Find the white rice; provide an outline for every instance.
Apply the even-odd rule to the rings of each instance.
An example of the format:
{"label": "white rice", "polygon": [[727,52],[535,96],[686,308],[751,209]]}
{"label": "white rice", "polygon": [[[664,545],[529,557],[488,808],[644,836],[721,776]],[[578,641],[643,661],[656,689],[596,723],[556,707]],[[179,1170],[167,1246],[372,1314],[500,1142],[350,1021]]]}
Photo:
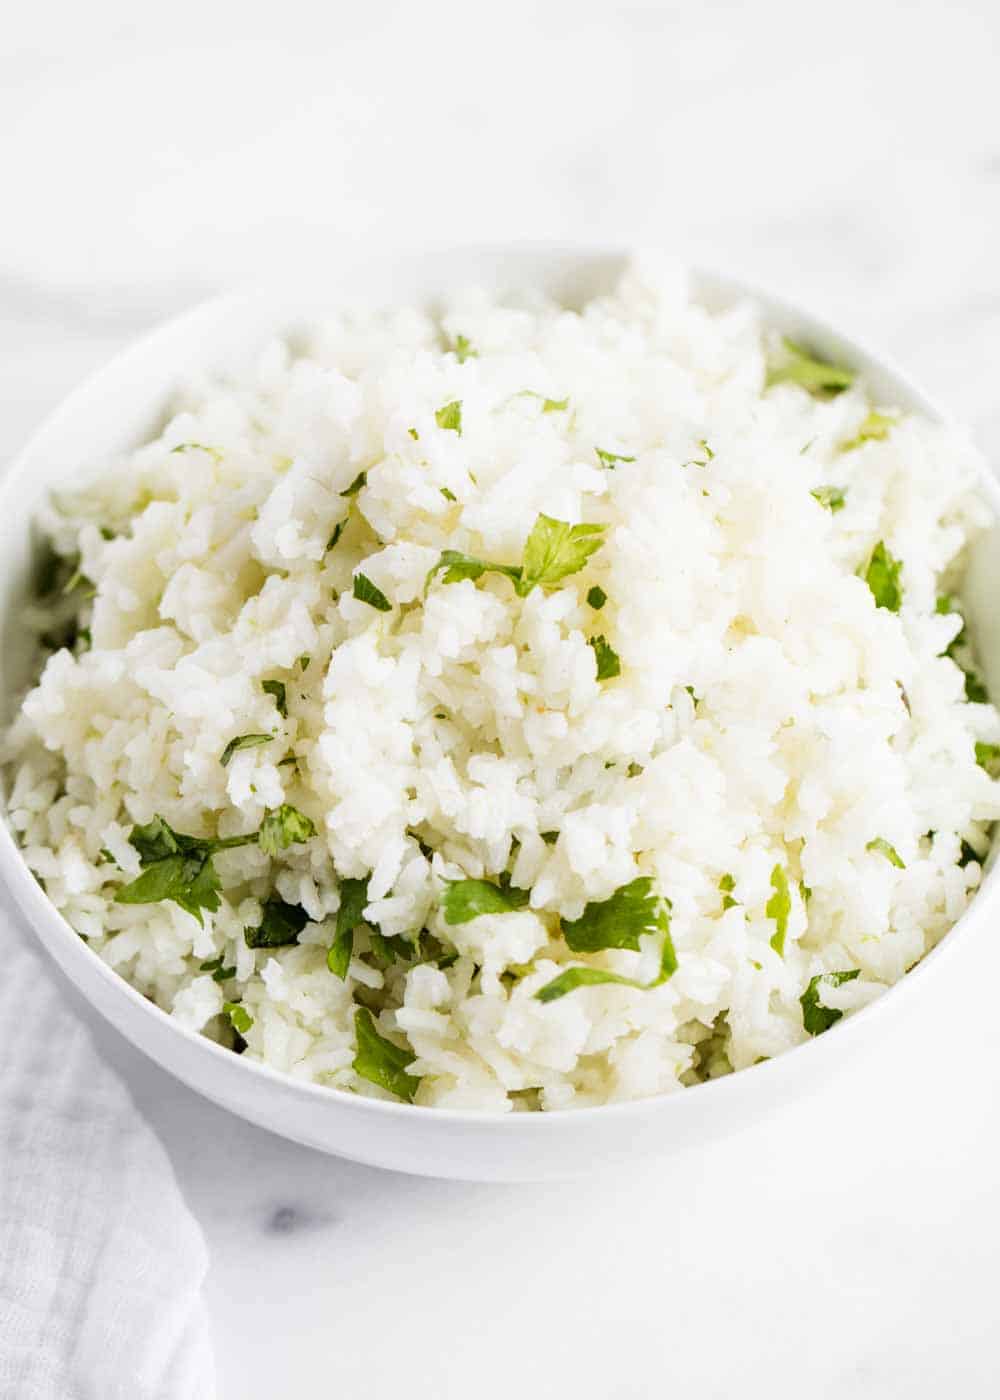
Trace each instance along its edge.
{"label": "white rice", "polygon": [[[417,1104],[502,1111],[589,1105],[658,1094],[771,1057],[808,1039],[801,999],[817,974],[859,970],[853,980],[820,988],[821,1004],[847,1013],[870,1003],[935,945],[967,906],[1000,804],[998,784],[976,763],[975,742],[1000,738],[997,711],[966,699],[964,673],[945,653],[962,622],[936,598],[960,590],[962,548],[990,517],[975,489],[980,464],[964,438],[911,416],[848,451],[871,408],[862,385],[825,399],[788,383],[765,389],[766,360],[782,353],[750,305],[716,317],[690,302],[677,270],[642,266],[579,314],[533,299],[500,304],[479,293],[458,296],[439,319],[412,308],[324,325],[301,358],[272,343],[245,380],[189,384],[162,435],[53,503],[42,524],[97,590],[82,612],[93,645],[53,651],[5,741],[9,819],[49,897],[101,958],[185,1025],[232,1044],[228,1006],[242,1005],[247,1057],[330,1086],[389,1097],[354,1068],[356,1006],[373,1008],[381,1035],[412,1052]],[[178,832],[201,836],[251,833],[284,802],[311,818],[317,834],[271,858],[253,844],[216,855],[222,904],[201,923],[175,903],[120,904],[115,891],[141,873],[129,831],[159,814]],[[587,985],[546,1003],[535,994],[567,966],[591,965],[653,985],[661,968],[662,933],[645,934],[636,950],[572,953],[560,927],[641,875],[669,902],[677,971],[656,986]],[[580,571],[520,598],[505,575],[424,583],[445,548],[516,565],[539,515],[605,526],[601,546]],[[440,906],[446,881],[504,873],[531,898],[525,907],[448,925]],[[327,968],[342,880],[369,877],[368,901],[344,980]],[[295,946],[250,948],[243,937],[275,893],[309,915]],[[902,563],[902,609],[879,608],[863,574],[879,541]],[[371,935],[411,937],[428,929],[435,959],[384,961]],[[790,911],[782,950],[772,904],[775,866],[788,875]],[[601,634],[619,657],[621,675],[598,681],[592,638]],[[386,613],[351,595],[358,570],[387,597]],[[250,732],[274,738],[219,762],[228,742]],[[825,485],[843,488],[845,505],[834,514],[810,493]],[[437,412],[460,402],[461,432],[438,425]],[[287,718],[261,682],[286,685]],[[596,585],[608,599],[598,612],[586,599]],[[204,963],[236,969],[220,983]]]}

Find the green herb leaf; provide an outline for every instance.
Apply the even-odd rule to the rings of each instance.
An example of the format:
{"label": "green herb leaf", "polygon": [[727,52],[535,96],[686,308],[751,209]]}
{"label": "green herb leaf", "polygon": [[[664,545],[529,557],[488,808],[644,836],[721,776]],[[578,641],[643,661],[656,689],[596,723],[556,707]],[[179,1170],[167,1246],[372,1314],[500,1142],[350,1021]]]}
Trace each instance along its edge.
{"label": "green herb leaf", "polygon": [[404,1049],[379,1034],[370,1010],[359,1008],[355,1014],[356,1054],[352,1066],[358,1075],[404,1100],[412,1102],[420,1084],[420,1079],[407,1073],[408,1066],[413,1063],[415,1057],[412,1050]]}
{"label": "green herb leaf", "polygon": [[293,844],[304,843],[316,834],[316,829],[312,820],[292,805],[285,803],[278,808],[267,812],[261,825],[258,837],[259,848],[266,854],[273,857]]}
{"label": "green herb leaf", "polygon": [[477,580],[489,572],[498,573],[517,581],[521,576],[521,569],[517,566],[510,566],[481,560],[454,550],[444,550],[436,564],[429,570],[425,583],[425,591],[439,572],[444,571],[443,584],[449,584],[468,579]]}
{"label": "green herb leaf", "polygon": [[347,523],[346,519],[337,522],[325,548],[325,553],[328,553],[334,549],[342,535]]}
{"label": "green herb leaf", "polygon": [[582,569],[590,558],[603,544],[604,526],[597,524],[580,524],[574,526],[540,513],[525,545],[521,575],[514,585],[519,597],[527,596],[535,586],[550,587]]}
{"label": "green herb leaf", "polygon": [[414,427],[409,427],[407,431],[412,440],[419,441],[419,433]]}
{"label": "green herb leaf", "polygon": [[898,613],[902,601],[903,593],[900,581],[901,561],[895,559],[886,547],[882,540],[875,546],[863,577],[872,592],[877,606]]}
{"label": "green herb leaf", "polygon": [[559,835],[559,831],[547,831],[540,833],[541,838],[545,844],[552,845],[557,842]]}
{"label": "green herb leaf", "polygon": [[965,676],[965,693],[967,701],[974,703],[989,703],[989,694],[987,688],[978,673],[971,669],[963,668]]}
{"label": "green herb leaf", "polygon": [[607,601],[607,596],[603,589],[598,585],[594,585],[589,590],[587,594],[587,602],[594,610],[598,611],[602,609]]}
{"label": "green herb leaf", "polygon": [[261,923],[255,928],[245,927],[244,932],[245,943],[251,948],[270,948],[297,944],[298,935],[309,921],[309,916],[301,906],[289,904],[280,899],[272,899],[264,903]]}
{"label": "green herb leaf", "polygon": [[446,923],[453,925],[463,924],[483,914],[501,914],[518,910],[527,906],[531,892],[506,885],[493,883],[480,879],[464,879],[456,881],[446,881],[442,906]]}
{"label": "green herb leaf", "polygon": [[262,691],[274,696],[276,708],[282,717],[287,717],[286,688],[285,683],[275,680],[266,680],[262,682]]}
{"label": "green herb leaf", "polygon": [[843,509],[846,503],[846,488],[830,485],[825,485],[814,489],[810,493],[817,502],[833,514]]}
{"label": "green herb leaf", "polygon": [[171,449],[171,453],[185,453],[196,450],[209,454],[217,464],[223,460],[223,452],[219,449],[196,442],[186,442],[178,445]]}
{"label": "green herb leaf", "polygon": [[462,401],[451,401],[435,411],[435,421],[441,429],[453,431],[461,436],[462,430]]}
{"label": "green herb leaf", "polygon": [[669,902],[654,892],[652,878],[642,876],[619,888],[607,900],[588,902],[579,920],[561,921],[562,934],[572,951],[593,953],[611,948],[639,950],[641,936],[659,931],[669,935]]}
{"label": "green herb leaf", "polygon": [[784,947],[791,907],[788,878],[783,867],[778,863],[772,870],[770,882],[774,893],[765,906],[765,915],[776,922],[776,931],[770,940],[770,945],[782,958],[784,954]]}
{"label": "green herb leaf", "polygon": [[984,769],[988,771],[991,765],[995,764],[1000,758],[1000,745],[981,741],[976,741],[975,746],[975,753],[976,763]]}
{"label": "green herb leaf", "polygon": [[240,1003],[224,1002],[222,1010],[229,1018],[232,1027],[240,1036],[245,1036],[254,1023],[254,1019]]}
{"label": "green herb leaf", "polygon": [[881,837],[876,837],[867,843],[866,850],[879,853],[883,856],[894,866],[900,869],[906,869],[905,864],[894,847],[888,841]]}
{"label": "green herb leaf", "polygon": [[885,440],[898,421],[895,417],[881,414],[875,410],[870,410],[866,417],[863,421],[856,436],[842,444],[840,450],[845,453],[856,449],[866,442],[876,440]]}
{"label": "green herb leaf", "polygon": [[367,477],[367,471],[363,470],[356,477],[348,487],[339,493],[342,498],[349,498],[355,496],[366,485]]}
{"label": "green herb leaf", "polygon": [[353,594],[354,598],[371,606],[381,612],[391,611],[392,605],[383,592],[365,575],[359,572],[354,575],[353,582]]}
{"label": "green herb leaf", "polygon": [[597,670],[596,675],[598,682],[619,676],[621,672],[620,660],[617,654],[607,642],[603,635],[588,638],[588,643],[593,649],[595,653]]}
{"label": "green herb leaf", "polygon": [[472,347],[470,342],[462,333],[456,336],[453,349],[459,363],[465,363],[469,358],[478,357],[478,351]]}
{"label": "green herb leaf", "polygon": [[200,972],[210,972],[214,981],[221,984],[235,976],[236,970],[235,966],[224,966],[224,958],[220,955],[214,959],[200,963]]}
{"label": "green herb leaf", "polygon": [[855,377],[855,371],[815,358],[810,352],[789,339],[783,338],[785,356],[780,362],[769,365],[765,383],[766,389],[781,383],[793,383],[815,394],[837,394],[850,387]]}
{"label": "green herb leaf", "polygon": [[815,1036],[824,1032],[841,1019],[844,1013],[840,1010],[823,1006],[820,1001],[820,993],[823,986],[836,987],[856,979],[860,974],[860,968],[844,972],[833,972],[816,975],[812,978],[800,1000],[803,1018],[803,1026],[808,1033]]}
{"label": "green herb leaf", "polygon": [[722,907],[724,911],[739,904],[732,896],[732,892],[735,887],[735,877],[731,874],[724,874],[719,881],[718,888],[723,894]]}
{"label": "green herb leaf", "polygon": [[330,971],[343,980],[346,976],[353,953],[354,931],[363,920],[363,914],[368,901],[368,877],[363,879],[345,878],[340,882],[340,904],[338,909],[334,941],[327,953],[327,964]]}
{"label": "green herb leaf", "polygon": [[256,747],[270,742],[274,736],[270,734],[252,733],[232,738],[220,754],[220,762],[223,767],[227,766],[234,754],[239,751]]}
{"label": "green herb leaf", "polygon": [[535,992],[534,998],[544,1003],[552,1002],[581,987],[609,984],[623,985],[642,990],[647,990],[651,984],[643,983],[631,978],[589,966],[574,966],[567,969]]}
{"label": "green herb leaf", "polygon": [[444,498],[450,502],[454,503],[457,499],[454,493],[447,487],[441,487],[440,492]]}
{"label": "green herb leaf", "polygon": [[154,861],[132,882],[119,888],[115,896],[116,901],[125,904],[144,904],[168,900],[175,903],[203,924],[202,910],[217,911],[220,903],[218,896],[221,885],[210,855],[200,856],[187,856],[178,854]]}
{"label": "green herb leaf", "polygon": [[630,456],[619,454],[595,447],[595,452],[603,466],[613,470],[620,463],[634,463],[636,459],[634,456]]}

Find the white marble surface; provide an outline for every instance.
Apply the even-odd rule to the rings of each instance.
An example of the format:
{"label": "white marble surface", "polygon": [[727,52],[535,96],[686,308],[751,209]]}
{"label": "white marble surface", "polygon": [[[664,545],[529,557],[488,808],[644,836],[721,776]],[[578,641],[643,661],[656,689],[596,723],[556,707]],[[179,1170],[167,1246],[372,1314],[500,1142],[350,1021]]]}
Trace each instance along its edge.
{"label": "white marble surface", "polygon": [[[43,3],[6,15],[0,59],[0,403],[0,458],[6,458],[71,385],[147,325],[275,259],[328,252],[360,239],[374,247],[516,237],[601,239],[669,247],[775,285],[892,352],[973,425],[984,447],[1000,457],[1000,115],[996,79],[1000,10],[995,3],[701,3],[367,4]],[[947,1386],[968,1400],[997,1395],[995,1260],[1000,1250],[1000,1021],[995,1008],[1000,949],[984,937],[943,981],[935,1035],[918,1026],[819,1095],[704,1156],[639,1167],[630,1179],[538,1188],[480,1187],[412,1180],[345,1164],[284,1143],[203,1103],[101,1027],[94,1028],[163,1138],[212,1247],[211,1294],[223,1400],[338,1396],[497,1400],[508,1395],[635,1400],[692,1384],[702,1396],[938,1397]]]}

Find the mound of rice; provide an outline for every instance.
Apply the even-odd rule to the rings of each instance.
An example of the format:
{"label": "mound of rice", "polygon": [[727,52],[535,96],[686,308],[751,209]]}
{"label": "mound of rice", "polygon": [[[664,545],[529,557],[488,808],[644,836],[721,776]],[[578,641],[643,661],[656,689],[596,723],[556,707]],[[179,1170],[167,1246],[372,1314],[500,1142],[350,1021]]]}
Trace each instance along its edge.
{"label": "mound of rice", "polygon": [[752,305],[714,316],[692,303],[676,269],[634,266],[614,294],[574,313],[531,297],[503,304],[469,291],[436,318],[411,308],[324,324],[301,355],[272,343],[245,380],[188,384],[163,434],[52,503],[42,524],[64,563],[40,615],[49,655],[4,742],[9,820],[47,894],[97,955],[181,1022],[297,1077],[373,1096],[477,1110],[556,1109],[659,1094],[780,1054],[881,995],[947,933],[977,886],[1000,791],[990,773],[1000,722],[969,662],[959,603],[962,547],[990,518],[976,491],[978,458],[953,432],[869,403],[863,386],[767,333]]}

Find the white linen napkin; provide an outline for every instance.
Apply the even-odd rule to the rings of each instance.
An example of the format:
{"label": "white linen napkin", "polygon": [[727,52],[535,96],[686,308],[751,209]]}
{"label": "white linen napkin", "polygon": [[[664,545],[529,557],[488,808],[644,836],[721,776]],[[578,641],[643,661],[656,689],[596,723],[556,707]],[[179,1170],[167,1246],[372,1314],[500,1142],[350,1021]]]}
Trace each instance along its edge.
{"label": "white linen napkin", "polygon": [[169,1159],[116,1074],[100,1059],[88,1033],[63,1002],[39,955],[25,946],[0,898],[0,1395],[6,1400],[211,1400],[215,1393],[214,1368],[202,1284],[208,1265],[203,1233],[182,1200]]}

